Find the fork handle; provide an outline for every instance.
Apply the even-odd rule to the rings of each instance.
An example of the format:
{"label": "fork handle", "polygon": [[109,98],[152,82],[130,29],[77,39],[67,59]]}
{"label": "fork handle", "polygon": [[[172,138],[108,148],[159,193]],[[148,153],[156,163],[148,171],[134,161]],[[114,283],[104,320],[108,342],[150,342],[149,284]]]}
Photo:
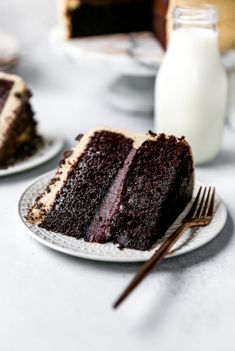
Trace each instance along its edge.
{"label": "fork handle", "polygon": [[113,305],[114,308],[117,308],[120,304],[134,289],[145,277],[154,266],[164,258],[171,248],[175,243],[182,235],[187,228],[189,227],[188,223],[183,223],[179,228],[170,235],[156,251],[152,257],[144,264],[137,274],[133,279],[128,286]]}

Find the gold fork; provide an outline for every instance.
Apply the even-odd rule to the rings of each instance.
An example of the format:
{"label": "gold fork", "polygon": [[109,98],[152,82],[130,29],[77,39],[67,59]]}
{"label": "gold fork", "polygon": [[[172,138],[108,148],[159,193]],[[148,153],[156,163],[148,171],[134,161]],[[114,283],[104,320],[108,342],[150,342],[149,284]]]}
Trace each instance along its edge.
{"label": "gold fork", "polygon": [[215,199],[215,188],[209,187],[203,187],[201,186],[193,203],[191,208],[182,222],[179,228],[170,235],[156,251],[152,257],[145,263],[137,274],[124,291],[116,301],[113,306],[113,308],[117,308],[123,301],[134,289],[144,278],[155,265],[163,259],[170,250],[175,243],[182,235],[188,228],[204,226],[208,225],[212,221]]}

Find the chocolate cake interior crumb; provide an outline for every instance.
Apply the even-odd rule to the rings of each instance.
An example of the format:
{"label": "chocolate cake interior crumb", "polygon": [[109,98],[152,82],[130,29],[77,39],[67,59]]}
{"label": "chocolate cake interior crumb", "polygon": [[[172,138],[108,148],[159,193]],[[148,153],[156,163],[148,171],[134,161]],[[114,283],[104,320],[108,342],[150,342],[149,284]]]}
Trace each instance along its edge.
{"label": "chocolate cake interior crumb", "polygon": [[14,165],[25,160],[26,160],[37,153],[36,152],[42,148],[45,142],[42,136],[36,135],[34,138],[26,143],[22,144],[16,151],[14,155],[5,162],[0,163],[0,169],[6,169],[10,166]]}
{"label": "chocolate cake interior crumb", "polygon": [[129,169],[124,185],[118,212],[114,217],[112,223],[111,232],[113,236],[113,240],[124,247],[129,247],[142,250],[150,249],[157,239],[162,237],[166,230],[176,218],[191,198],[192,188],[192,161],[188,146],[184,141],[177,143],[176,138],[170,137],[169,139],[162,135],[156,142],[150,140],[145,142],[138,150]]}
{"label": "chocolate cake interior crumb", "polygon": [[83,153],[79,158],[78,163],[73,166],[64,186],[58,194],[53,206],[45,218],[41,226],[49,230],[62,233],[79,238],[79,237],[84,236],[93,218],[98,211],[101,204],[115,178],[125,159],[132,147],[132,140],[127,138],[120,134],[107,131],[102,131],[94,134]]}
{"label": "chocolate cake interior crumb", "polygon": [[36,129],[37,123],[33,117],[34,115],[32,109],[28,100],[31,94],[28,90],[21,96],[22,100],[22,105],[14,112],[17,116],[12,122],[9,126],[7,131],[3,138],[5,139],[3,144],[0,150],[0,168],[3,169],[9,166],[14,164],[19,161],[31,156],[41,147],[43,142],[42,138],[38,135]]}
{"label": "chocolate cake interior crumb", "polygon": [[152,27],[152,0],[141,0],[134,5],[134,7],[132,2],[123,4],[119,3],[101,5],[99,4],[87,4],[81,3],[79,7],[67,12],[67,14],[70,18],[71,22],[72,37],[87,36],[100,35],[118,33],[123,33],[143,31],[150,31]]}

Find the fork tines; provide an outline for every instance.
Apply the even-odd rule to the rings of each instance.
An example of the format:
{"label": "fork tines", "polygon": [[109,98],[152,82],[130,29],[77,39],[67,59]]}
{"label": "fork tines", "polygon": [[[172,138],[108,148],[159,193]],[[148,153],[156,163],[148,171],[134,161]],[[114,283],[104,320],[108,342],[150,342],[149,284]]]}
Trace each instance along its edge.
{"label": "fork tines", "polygon": [[187,220],[191,218],[202,218],[211,217],[213,214],[214,205],[215,197],[215,187],[204,187],[200,186],[199,190],[192,206],[186,218]]}

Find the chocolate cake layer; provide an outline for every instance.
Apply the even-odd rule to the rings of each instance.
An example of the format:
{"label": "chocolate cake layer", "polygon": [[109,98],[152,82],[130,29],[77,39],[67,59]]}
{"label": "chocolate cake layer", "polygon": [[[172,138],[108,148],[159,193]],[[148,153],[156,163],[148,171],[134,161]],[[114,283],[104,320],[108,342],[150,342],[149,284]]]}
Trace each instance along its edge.
{"label": "chocolate cake layer", "polygon": [[0,149],[0,168],[5,168],[10,165],[14,164],[17,160],[23,159],[32,155],[38,148],[41,145],[42,141],[41,137],[38,136],[36,130],[37,123],[33,117],[33,113],[31,107],[28,103],[24,103],[17,112],[16,110],[17,116],[11,124],[5,136],[5,141]]}
{"label": "chocolate cake layer", "polygon": [[70,24],[70,37],[79,37],[100,35],[118,33],[123,33],[152,30],[152,0],[137,0],[133,7],[133,1],[124,1],[126,2],[118,1],[114,1],[106,3],[98,2],[81,2],[78,7],[67,10],[66,14]]}
{"label": "chocolate cake layer", "polygon": [[13,75],[0,72],[0,168],[6,168],[19,160],[32,155],[40,146],[42,142],[41,137],[37,135],[36,127],[37,123],[34,118],[34,114],[31,108],[29,100],[30,100],[31,94],[20,77]]}
{"label": "chocolate cake layer", "polygon": [[162,45],[164,49],[166,49],[167,41],[167,14],[168,10],[169,0],[155,0],[154,2],[153,11],[152,30],[156,37]]}
{"label": "chocolate cake layer", "polygon": [[110,227],[113,217],[118,210],[120,204],[120,200],[124,182],[128,171],[131,164],[135,155],[137,150],[134,148],[132,148],[125,160],[123,167],[119,171],[114,181],[102,203],[98,212],[92,221],[85,235],[85,239],[88,241],[93,242],[103,243],[111,240],[112,236],[110,231]]}
{"label": "chocolate cake layer", "polygon": [[89,226],[100,207],[104,198],[108,192],[120,168],[122,167],[125,160],[132,147],[133,141],[120,134],[115,134],[108,131],[103,131],[94,133],[84,151],[80,156],[75,164],[71,168],[68,176],[62,188],[57,194],[56,198],[50,210],[46,215],[43,221],[40,225],[44,228],[78,238],[85,235]]}
{"label": "chocolate cake layer", "polygon": [[184,140],[179,141],[174,137],[167,137],[164,135],[156,136],[156,140],[147,140],[143,144],[137,151],[127,173],[120,198],[118,209],[114,215],[111,224],[110,232],[113,241],[118,242],[121,246],[144,250],[150,249],[157,239],[161,238],[186,205],[192,196],[193,184],[192,180],[193,166],[188,144]]}

